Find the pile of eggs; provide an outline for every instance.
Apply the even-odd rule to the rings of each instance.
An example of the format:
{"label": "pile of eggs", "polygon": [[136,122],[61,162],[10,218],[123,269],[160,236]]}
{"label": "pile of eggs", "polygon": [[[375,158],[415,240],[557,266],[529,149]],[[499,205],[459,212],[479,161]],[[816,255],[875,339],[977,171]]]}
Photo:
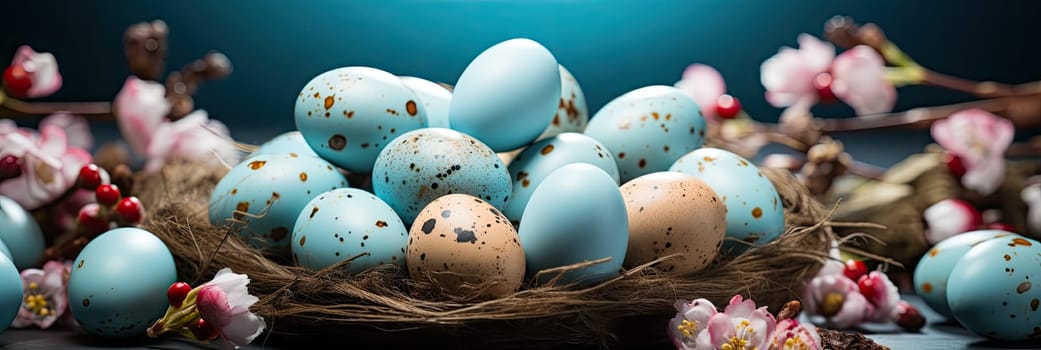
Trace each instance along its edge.
{"label": "pile of eggs", "polygon": [[[213,224],[228,226],[269,255],[290,258],[294,264],[317,270],[337,265],[354,274],[385,264],[399,265],[414,279],[430,281],[452,293],[476,292],[495,297],[516,292],[525,282],[592,283],[618,275],[621,270],[678,253],[678,257],[664,261],[658,268],[676,274],[691,274],[707,268],[722,250],[739,251],[775,240],[784,230],[784,209],[775,188],[751,162],[724,150],[703,147],[707,124],[694,100],[672,86],[651,86],[637,89],[612,100],[591,118],[578,82],[543,45],[529,39],[512,39],[492,46],[473,59],[452,89],[419,77],[400,77],[372,67],[337,68],[314,77],[297,95],[294,112],[297,129],[266,142],[223,177],[212,193],[208,217]],[[346,174],[367,174],[372,182],[351,184]],[[552,269],[592,261],[580,268]]]}
{"label": "pile of eggs", "polygon": [[970,330],[982,336],[998,340],[1015,341],[1034,339],[1041,335],[1041,286],[1034,288],[1033,284],[1041,283],[1041,242],[1014,233],[997,230],[982,230],[958,234],[938,243],[922,257],[914,272],[914,289],[929,307],[951,320],[956,320]]}

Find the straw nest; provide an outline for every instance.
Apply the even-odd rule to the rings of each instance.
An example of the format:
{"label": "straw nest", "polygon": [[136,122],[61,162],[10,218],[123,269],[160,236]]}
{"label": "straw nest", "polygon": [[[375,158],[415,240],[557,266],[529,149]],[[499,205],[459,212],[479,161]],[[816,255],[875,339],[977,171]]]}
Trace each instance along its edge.
{"label": "straw nest", "polygon": [[337,335],[341,341],[397,346],[489,346],[513,348],[545,348],[582,345],[593,346],[634,346],[665,343],[667,320],[676,314],[673,305],[678,299],[707,298],[717,305],[725,305],[731,296],[739,293],[776,312],[788,300],[797,299],[801,287],[821,266],[834,239],[826,211],[786,170],[762,169],[776,187],[784,203],[788,228],[779,239],[736,256],[719,257],[707,270],[681,277],[657,271],[653,262],[624,272],[618,277],[590,286],[547,285],[541,286],[526,285],[517,293],[497,299],[448,295],[435,286],[408,279],[407,272],[392,267],[378,268],[351,277],[335,266],[316,272],[267,257],[227,229],[209,224],[206,207],[212,190],[225,172],[225,168],[183,163],[172,164],[154,175],[138,175],[138,195],[150,212],[143,226],[163,240],[175,255],[181,279],[193,284],[209,280],[219,268],[228,267],[251,278],[250,291],[261,299],[251,310],[268,320],[271,334]]}

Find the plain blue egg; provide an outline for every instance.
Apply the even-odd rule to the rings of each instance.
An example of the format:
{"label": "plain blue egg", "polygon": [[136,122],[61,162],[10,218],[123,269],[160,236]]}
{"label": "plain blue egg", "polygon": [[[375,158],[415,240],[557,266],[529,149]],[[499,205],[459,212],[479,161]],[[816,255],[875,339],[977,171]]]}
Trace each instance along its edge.
{"label": "plain blue egg", "polygon": [[512,151],[533,142],[550,123],[559,104],[561,85],[558,63],[552,54],[540,44],[530,39],[511,39],[492,46],[476,57],[465,69],[455,86],[449,110],[451,128],[470,135],[483,142],[497,152]]}
{"label": "plain blue egg", "polygon": [[915,269],[913,278],[915,293],[922,298],[931,309],[953,321],[953,315],[948,304],[947,295],[947,283],[954,265],[975,245],[986,240],[1008,236],[1016,234],[999,230],[981,230],[959,234],[946,239],[933,246],[920,260]]}
{"label": "plain blue egg", "polygon": [[425,79],[407,76],[400,77],[402,83],[416,94],[423,104],[427,113],[427,127],[449,128],[449,107],[452,97],[452,92],[443,86]]}
{"label": "plain blue egg", "polygon": [[297,131],[290,131],[279,135],[272,139],[264,143],[255,151],[245,158],[251,158],[258,155],[267,154],[284,154],[295,153],[299,155],[304,155],[318,157],[317,153],[308,145],[301,132]]}
{"label": "plain blue egg", "polygon": [[101,234],[89,242],[74,260],[68,283],[68,294],[70,310],[82,329],[92,335],[107,338],[144,337],[146,329],[156,320],[162,317],[168,306],[166,293],[170,285],[177,281],[177,273],[173,256],[165,244],[152,233],[142,229],[126,227],[114,229]]}
{"label": "plain blue egg", "polygon": [[2,239],[0,239],[0,255],[4,255],[5,256],[9,259],[11,259],[12,255],[12,254],[8,247],[4,244]]}
{"label": "plain blue egg", "polygon": [[[560,282],[592,283],[618,275],[628,249],[628,219],[625,203],[615,179],[598,167],[583,162],[564,166],[549,174],[533,192],[525,208],[518,231],[522,247],[525,253],[528,274],[533,275],[542,270],[610,257],[609,261],[565,273]],[[539,277],[539,283],[544,283],[553,278],[555,274]]]}
{"label": "plain blue egg", "polygon": [[585,134],[597,140],[613,152],[620,172],[622,183],[652,172],[665,171],[680,157],[702,146],[705,139],[706,123],[696,103],[682,91],[674,87],[658,85],[640,88],[627,93],[613,100],[599,110],[589,122],[585,130]]}
{"label": "plain blue egg", "polygon": [[10,252],[9,256],[18,269],[23,269],[38,266],[45,247],[44,235],[35,219],[15,201],[5,196],[0,196],[0,240],[6,245]]}
{"label": "plain blue egg", "polygon": [[1037,338],[1041,326],[1041,274],[1041,242],[1018,235],[1010,235],[984,241],[973,246],[952,268],[947,284],[947,299],[952,313],[961,324],[978,335],[1005,341],[1019,341]]}
{"label": "plain blue egg", "polygon": [[6,330],[15,318],[22,304],[23,298],[23,286],[19,271],[14,264],[6,255],[0,254],[0,332]]}
{"label": "plain blue egg", "polygon": [[291,242],[291,248],[294,260],[298,265],[316,270],[321,269],[351,258],[355,258],[345,268],[349,273],[356,274],[378,265],[391,264],[404,267],[406,246],[408,242],[408,232],[404,224],[391,207],[371,193],[359,189],[344,188],[334,190],[321,194],[306,205],[296,221]]}

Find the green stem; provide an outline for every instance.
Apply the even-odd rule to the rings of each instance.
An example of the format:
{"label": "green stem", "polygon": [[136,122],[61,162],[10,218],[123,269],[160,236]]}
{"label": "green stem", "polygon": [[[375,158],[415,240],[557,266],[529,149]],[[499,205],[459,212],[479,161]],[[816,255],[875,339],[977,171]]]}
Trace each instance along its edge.
{"label": "green stem", "polygon": [[886,41],[880,49],[883,56],[887,61],[894,65],[901,67],[912,67],[919,66],[911,57],[904,52],[894,43],[890,41]]}

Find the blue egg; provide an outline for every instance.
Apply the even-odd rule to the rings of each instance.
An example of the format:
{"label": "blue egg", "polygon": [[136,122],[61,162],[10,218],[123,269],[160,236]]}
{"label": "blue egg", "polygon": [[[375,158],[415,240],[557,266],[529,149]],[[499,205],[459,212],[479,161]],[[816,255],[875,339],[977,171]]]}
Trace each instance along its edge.
{"label": "blue egg", "polygon": [[16,201],[4,196],[0,196],[0,234],[0,239],[9,250],[9,256],[18,269],[22,269],[39,266],[39,260],[43,254],[45,246],[44,236],[36,220],[23,208]]}
{"label": "blue egg", "polygon": [[308,145],[301,132],[297,131],[290,131],[279,135],[263,144],[246,158],[251,158],[258,155],[265,154],[285,154],[294,153],[300,155],[318,157],[318,154]]}
{"label": "blue egg", "polygon": [[355,258],[345,268],[350,273],[359,273],[373,267],[386,264],[392,264],[404,267],[405,259],[405,249],[408,242],[408,232],[403,223],[391,207],[371,193],[359,189],[344,188],[334,190],[321,194],[306,205],[296,221],[291,242],[291,248],[294,259],[298,265],[317,270],[330,266],[351,258]]}
{"label": "blue egg", "polygon": [[452,96],[452,92],[443,86],[425,79],[407,76],[400,77],[402,83],[416,94],[424,106],[427,114],[427,127],[449,128],[449,107]]}
{"label": "blue egg", "polygon": [[144,337],[146,329],[156,320],[162,317],[168,305],[166,293],[170,285],[176,281],[177,273],[173,256],[164,243],[150,232],[137,228],[117,228],[99,235],[88,243],[74,261],[67,286],[70,310],[82,329],[92,335],[108,338]]}
{"label": "blue egg", "polygon": [[599,141],[614,153],[623,183],[645,174],[666,170],[680,157],[702,146],[705,139],[706,123],[696,103],[682,91],[674,87],[658,85],[640,88],[627,93],[613,100],[599,110],[590,121],[585,130],[585,134]]}
{"label": "blue egg", "polygon": [[263,154],[243,161],[231,169],[218,183],[212,192],[208,214],[211,223],[217,225],[230,225],[235,232],[247,238],[254,247],[265,249],[276,255],[286,255],[290,252],[289,243],[292,229],[298,216],[309,201],[320,194],[330,190],[349,186],[348,181],[340,171],[321,158],[292,154]]}
{"label": "blue egg", "polygon": [[1041,331],[1041,286],[1034,287],[1041,282],[1041,242],[1018,235],[1010,235],[984,241],[971,248],[952,268],[947,284],[947,298],[951,312],[960,323],[978,335],[1004,341],[1018,341],[1037,338]]}
{"label": "blue egg", "polygon": [[467,194],[483,199],[500,210],[506,205],[512,190],[510,176],[506,167],[498,156],[484,144],[470,136],[453,130],[440,128],[426,128],[407,133],[393,140],[380,154],[375,163],[372,179],[375,194],[393,208],[404,222],[411,224],[421,210],[438,197],[451,193]]}
{"label": "blue egg", "polygon": [[0,239],[0,255],[4,255],[5,256],[9,259],[11,259],[12,255],[12,254],[8,247],[4,244],[2,239]]}
{"label": "blue egg", "polygon": [[[711,187],[723,202],[726,213],[727,228],[726,232],[728,239],[734,239],[757,245],[765,244],[778,238],[784,231],[785,225],[783,204],[772,182],[751,162],[729,151],[713,148],[701,148],[683,156],[670,167],[668,171],[675,171],[691,175],[703,181]],[[740,251],[746,245],[729,242],[725,246]]]}
{"label": "blue egg", "polygon": [[947,283],[954,265],[974,246],[979,243],[991,239],[1015,235],[1009,232],[998,230],[979,230],[955,235],[940,242],[933,246],[920,260],[914,271],[914,287],[916,294],[922,298],[931,309],[953,321],[947,298]]}
{"label": "blue egg", "polygon": [[464,71],[455,86],[449,110],[451,128],[470,135],[485,143],[496,152],[506,152],[522,147],[534,141],[550,123],[559,104],[561,80],[557,61],[549,51],[540,44],[529,39],[512,39],[497,44],[487,49],[475,58]]}
{"label": "blue egg", "polygon": [[558,109],[550,123],[537,140],[545,139],[564,132],[575,132],[580,133],[584,131],[589,119],[589,113],[585,97],[580,85],[574,76],[562,66],[558,66],[561,80],[560,101],[559,99]]}
{"label": "blue egg", "polygon": [[23,297],[23,285],[18,269],[10,259],[6,255],[0,254],[0,332],[5,331],[15,318],[22,305]]}
{"label": "blue egg", "polygon": [[[596,166],[584,163],[577,163],[564,166],[549,174],[533,192],[525,208],[518,232],[525,255],[528,274],[533,275],[542,270],[610,257],[609,261],[565,273],[560,280],[564,283],[590,283],[600,281],[617,275],[625,258],[628,246],[628,221],[625,203],[615,178]],[[545,283],[556,275],[539,276],[539,283]]]}
{"label": "blue egg", "polygon": [[591,164],[603,170],[618,184],[619,180],[619,174],[616,163],[608,150],[595,140],[583,134],[567,132],[540,141],[527,148],[514,159],[508,167],[513,184],[511,199],[503,212],[511,221],[520,221],[525,208],[532,193],[547,176],[554,171],[566,165],[576,163],[586,163]]}
{"label": "blue egg", "polygon": [[312,79],[301,91],[295,104],[295,118],[296,126],[314,151],[328,161],[353,173],[370,173],[376,157],[389,141],[405,132],[424,127],[426,123],[425,108],[415,93],[404,85],[398,77],[378,69],[366,67],[346,67],[325,72]]}

